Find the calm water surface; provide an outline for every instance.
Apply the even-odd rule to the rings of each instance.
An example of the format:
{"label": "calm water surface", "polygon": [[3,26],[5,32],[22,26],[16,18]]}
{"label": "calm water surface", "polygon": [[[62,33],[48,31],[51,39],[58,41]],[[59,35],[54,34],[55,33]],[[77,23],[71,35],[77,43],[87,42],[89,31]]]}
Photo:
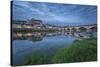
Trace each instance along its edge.
{"label": "calm water surface", "polygon": [[31,55],[29,54],[39,53],[43,53],[45,55],[49,55],[53,53],[59,48],[63,48],[68,45],[72,43],[75,39],[75,37],[71,36],[67,36],[61,35],[59,36],[54,36],[48,37],[44,37],[43,40],[39,41],[24,40],[14,40],[13,43],[13,64],[20,64],[26,56]]}
{"label": "calm water surface", "polygon": [[[55,33],[50,34],[46,34],[48,35],[41,37],[40,35],[40,39],[35,41],[30,40],[30,37],[29,39],[21,40],[13,40],[13,45],[12,43],[13,47],[12,45],[13,52],[12,55],[13,53],[13,64],[15,65],[19,65],[17,64],[22,65],[26,58],[26,57],[31,55],[32,54],[37,53],[41,53],[46,56],[47,56],[47,57],[51,55],[57,51],[57,49],[66,47],[67,46],[74,42],[77,38],[76,36],[85,37],[85,38],[89,36],[93,36],[96,37],[97,36],[95,32],[93,33],[79,33],[79,35],[77,35],[78,33],[77,34],[73,36],[74,35],[67,35],[67,37],[65,33],[65,35],[57,35],[59,34],[55,35]],[[36,39],[35,37],[33,40]]]}

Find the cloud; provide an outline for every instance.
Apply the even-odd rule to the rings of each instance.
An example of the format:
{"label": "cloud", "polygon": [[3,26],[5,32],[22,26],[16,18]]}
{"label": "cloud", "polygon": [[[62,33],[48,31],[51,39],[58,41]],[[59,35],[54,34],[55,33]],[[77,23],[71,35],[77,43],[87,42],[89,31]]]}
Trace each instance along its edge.
{"label": "cloud", "polygon": [[96,17],[97,13],[95,12],[97,12],[96,8],[97,10],[96,6],[83,5],[67,4],[62,4],[46,3],[35,2],[23,1],[14,1],[13,4],[14,8],[13,6],[13,19],[15,19],[26,20],[32,18],[41,19],[41,20],[45,22],[43,23],[57,23],[59,24],[64,23],[68,24],[66,23],[81,23],[79,24],[84,23],[96,23]]}

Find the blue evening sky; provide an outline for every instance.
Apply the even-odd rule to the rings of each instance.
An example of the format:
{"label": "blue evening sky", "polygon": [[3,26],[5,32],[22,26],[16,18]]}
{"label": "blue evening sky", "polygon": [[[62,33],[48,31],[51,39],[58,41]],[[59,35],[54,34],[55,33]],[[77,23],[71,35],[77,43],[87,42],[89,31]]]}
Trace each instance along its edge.
{"label": "blue evening sky", "polygon": [[13,20],[28,20],[32,18],[37,19],[39,19],[43,21],[43,23],[56,24],[60,25],[71,24],[96,24],[97,20],[97,7],[92,5],[93,6],[88,5],[84,5],[68,4],[63,4],[47,3],[39,2],[23,1],[13,1],[13,9],[12,7],[13,15]]}

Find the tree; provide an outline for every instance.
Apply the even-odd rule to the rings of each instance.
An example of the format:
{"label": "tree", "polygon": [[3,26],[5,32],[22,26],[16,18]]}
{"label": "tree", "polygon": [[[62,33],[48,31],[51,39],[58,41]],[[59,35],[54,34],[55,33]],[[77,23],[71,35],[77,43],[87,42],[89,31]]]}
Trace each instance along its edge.
{"label": "tree", "polygon": [[97,31],[97,27],[95,26],[91,28],[90,27],[91,31]]}
{"label": "tree", "polygon": [[73,31],[71,32],[76,32],[76,29],[74,28],[70,29]]}
{"label": "tree", "polygon": [[68,28],[67,30],[69,33],[70,29],[70,28]]}
{"label": "tree", "polygon": [[79,28],[80,32],[85,32],[87,29],[83,27],[81,27]]}

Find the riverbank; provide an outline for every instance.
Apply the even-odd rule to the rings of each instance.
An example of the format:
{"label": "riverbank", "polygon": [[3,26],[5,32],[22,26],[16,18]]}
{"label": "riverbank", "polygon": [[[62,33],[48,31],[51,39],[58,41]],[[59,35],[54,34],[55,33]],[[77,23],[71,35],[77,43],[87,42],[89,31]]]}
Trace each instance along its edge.
{"label": "riverbank", "polygon": [[52,63],[64,63],[77,62],[83,62],[92,61],[96,61],[97,59],[97,39],[95,38],[88,38],[90,39],[85,39],[80,41],[76,41],[72,44],[68,46],[70,47],[66,47],[62,49],[61,49],[58,51],[56,53],[53,57],[52,59]]}
{"label": "riverbank", "polygon": [[97,59],[97,39],[95,38],[88,38],[90,39],[79,40],[81,41],[77,40],[75,41],[70,45],[64,48],[62,48],[56,51],[56,53],[53,53],[55,54],[49,57],[47,57],[42,54],[38,54],[37,52],[37,54],[33,54],[29,57],[27,59],[25,64],[27,65],[31,64],[35,65],[40,64],[49,64],[53,63],[51,64],[58,63],[64,63],[79,62],[83,62],[92,61],[96,61]]}

